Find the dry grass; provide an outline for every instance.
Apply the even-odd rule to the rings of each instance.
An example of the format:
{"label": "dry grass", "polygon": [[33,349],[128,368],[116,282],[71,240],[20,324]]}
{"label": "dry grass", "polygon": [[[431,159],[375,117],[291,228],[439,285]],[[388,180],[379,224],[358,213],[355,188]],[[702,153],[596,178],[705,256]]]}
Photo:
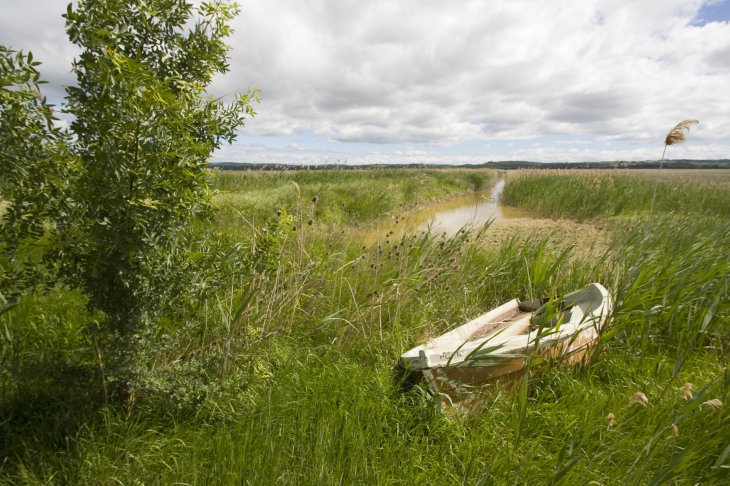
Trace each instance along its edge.
{"label": "dry grass", "polygon": [[685,183],[697,183],[724,184],[730,184],[730,169],[671,169],[671,162],[670,160],[659,175],[657,169],[619,169],[610,172],[613,174],[622,174],[628,176],[647,178],[658,177],[662,180],[679,181]]}
{"label": "dry grass", "polygon": [[489,248],[497,248],[512,238],[523,240],[527,238],[540,239],[550,236],[551,247],[555,248],[567,245],[575,245],[573,256],[581,258],[605,253],[610,245],[611,235],[602,221],[594,220],[580,222],[572,220],[560,219],[556,220],[550,219],[516,218],[498,220],[493,223],[485,237],[484,245]]}

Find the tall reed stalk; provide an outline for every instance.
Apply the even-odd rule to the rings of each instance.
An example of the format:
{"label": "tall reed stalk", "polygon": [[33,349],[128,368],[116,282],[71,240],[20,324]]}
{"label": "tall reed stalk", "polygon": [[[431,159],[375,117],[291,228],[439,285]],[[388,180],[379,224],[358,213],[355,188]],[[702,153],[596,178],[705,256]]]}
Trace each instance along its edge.
{"label": "tall reed stalk", "polygon": [[686,141],[686,136],[689,131],[691,126],[699,123],[699,121],[695,119],[687,119],[678,124],[666,135],[664,148],[654,187],[652,199],[649,214],[649,219],[651,219],[654,207],[659,179],[665,156],[667,147],[671,145],[683,143]]}

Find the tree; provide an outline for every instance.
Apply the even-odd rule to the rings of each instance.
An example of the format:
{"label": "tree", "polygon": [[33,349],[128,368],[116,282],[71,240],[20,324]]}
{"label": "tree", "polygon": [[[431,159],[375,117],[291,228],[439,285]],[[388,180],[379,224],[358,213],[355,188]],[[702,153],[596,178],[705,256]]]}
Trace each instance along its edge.
{"label": "tree", "polygon": [[40,87],[43,82],[37,69],[39,63],[33,60],[32,53],[25,54],[0,46],[0,314],[13,305],[22,291],[45,280],[52,282],[55,276],[53,269],[42,264],[41,256],[49,233],[68,222],[73,202],[69,196],[69,188],[73,181],[76,169],[68,152],[68,134],[54,125],[55,117],[52,107],[41,94]]}
{"label": "tree", "polygon": [[69,38],[83,50],[73,65],[78,86],[67,88],[65,111],[75,117],[70,127],[75,139],[71,151],[80,163],[80,174],[76,186],[74,225],[57,240],[54,258],[61,262],[64,276],[87,291],[92,309],[102,311],[106,317],[103,331],[115,373],[122,385],[128,380],[134,353],[134,340],[144,326],[153,322],[159,299],[156,294],[169,285],[170,253],[184,251],[188,241],[181,234],[196,219],[210,216],[212,208],[206,170],[210,155],[225,141],[232,142],[246,115],[255,115],[250,102],[257,101],[256,90],[237,96],[228,105],[204,92],[215,74],[228,72],[226,38],[232,33],[228,23],[238,12],[238,6],[222,2],[202,3],[197,12],[185,0],[81,0],[75,10],[69,5],[65,18]]}

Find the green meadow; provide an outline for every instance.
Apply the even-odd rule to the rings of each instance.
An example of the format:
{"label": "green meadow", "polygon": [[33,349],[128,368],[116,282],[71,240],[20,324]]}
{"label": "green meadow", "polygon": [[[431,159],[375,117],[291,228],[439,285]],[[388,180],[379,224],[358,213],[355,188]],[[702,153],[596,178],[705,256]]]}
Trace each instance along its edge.
{"label": "green meadow", "polygon": [[[404,229],[407,220],[432,203],[490,189],[502,174],[486,170],[337,170],[258,172],[210,171],[210,185],[218,191],[214,218],[190,228],[227,256],[214,274],[215,287],[195,299],[173,299],[151,332],[135,337],[143,360],[135,386],[123,401],[107,401],[100,348],[88,331],[102,318],[87,311],[87,295],[59,284],[48,292],[30,292],[0,318],[0,483],[9,484],[369,485],[374,484],[591,484],[595,485],[726,484],[730,479],[730,200],[730,184],[685,172],[681,177],[636,172],[535,170],[507,172],[502,202],[531,217],[589,221],[606,229],[607,240],[600,251],[575,252],[576,243],[554,234],[490,239],[491,226],[467,227],[454,236]],[[400,354],[514,297],[525,299],[571,292],[592,282],[601,282],[613,295],[615,313],[586,363],[572,368],[558,362],[542,362],[522,394],[493,384],[480,391],[484,403],[473,411],[446,406],[423,385],[407,388],[393,368]],[[648,402],[628,405],[636,392],[645,394]],[[202,250],[191,262],[204,262],[209,254]]]}

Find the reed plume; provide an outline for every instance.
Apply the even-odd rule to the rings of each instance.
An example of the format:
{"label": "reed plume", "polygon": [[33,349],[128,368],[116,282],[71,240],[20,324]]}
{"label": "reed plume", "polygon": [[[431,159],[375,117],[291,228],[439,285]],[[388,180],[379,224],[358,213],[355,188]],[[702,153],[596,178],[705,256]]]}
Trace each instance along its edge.
{"label": "reed plume", "polygon": [[689,131],[691,126],[699,123],[699,121],[695,119],[688,119],[681,122],[674,127],[667,135],[665,139],[665,151],[667,145],[672,145],[686,142],[686,135]]}
{"label": "reed plume", "polygon": [[[659,178],[666,152],[667,146],[683,143],[686,141],[686,136],[689,131],[691,126],[699,123],[699,121],[695,119],[687,119],[677,124],[673,129],[669,131],[665,138],[665,144],[654,188],[653,195],[650,207],[649,217],[646,224],[648,226],[649,221],[651,218],[655,201]],[[645,237],[647,228],[645,225]]]}
{"label": "reed plume", "polygon": [[635,392],[629,399],[627,406],[629,408],[636,404],[640,404],[644,406],[648,406],[648,399],[644,393],[640,392]]}

